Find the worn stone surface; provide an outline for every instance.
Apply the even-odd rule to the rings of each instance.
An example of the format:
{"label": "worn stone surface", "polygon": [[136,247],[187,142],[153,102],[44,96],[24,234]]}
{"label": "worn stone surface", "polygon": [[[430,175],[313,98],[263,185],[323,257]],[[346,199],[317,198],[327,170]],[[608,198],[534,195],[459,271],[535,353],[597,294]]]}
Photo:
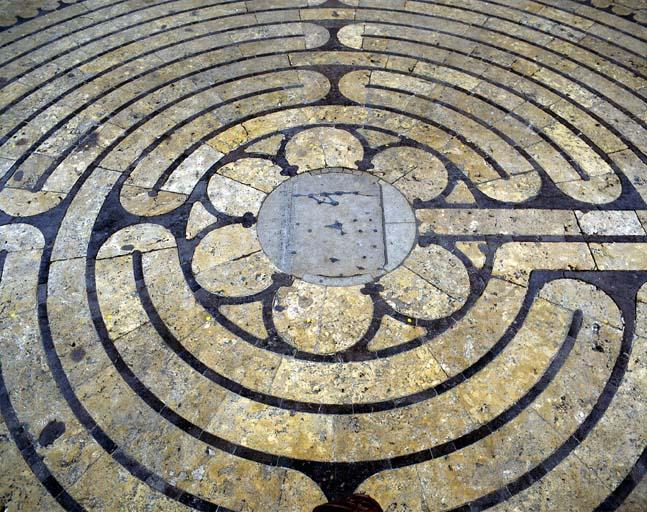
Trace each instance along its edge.
{"label": "worn stone surface", "polygon": [[282,271],[313,283],[339,286],[369,282],[400,265],[415,243],[416,235],[413,213],[403,196],[387,183],[364,173],[349,173],[333,168],[327,170],[298,176],[286,182],[270,194],[259,213],[257,229],[261,245],[269,258]]}
{"label": "worn stone surface", "polygon": [[387,512],[480,511],[647,511],[647,461],[647,7],[639,0],[490,1],[318,0],[0,0],[0,509],[14,511],[115,511],[310,512],[316,505],[360,491],[370,493]]}

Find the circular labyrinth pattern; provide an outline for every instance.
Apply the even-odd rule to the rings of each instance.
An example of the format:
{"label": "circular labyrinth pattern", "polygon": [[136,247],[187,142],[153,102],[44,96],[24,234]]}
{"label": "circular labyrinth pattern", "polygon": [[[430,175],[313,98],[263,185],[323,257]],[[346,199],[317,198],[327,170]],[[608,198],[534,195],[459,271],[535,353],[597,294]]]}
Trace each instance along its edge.
{"label": "circular labyrinth pattern", "polygon": [[647,505],[647,345],[647,36],[638,8],[624,18],[584,2],[440,0],[64,0],[1,32],[0,245],[0,502],[3,510],[310,511],[317,505],[358,491],[370,494],[389,512],[494,510],[503,511],[644,511]]}

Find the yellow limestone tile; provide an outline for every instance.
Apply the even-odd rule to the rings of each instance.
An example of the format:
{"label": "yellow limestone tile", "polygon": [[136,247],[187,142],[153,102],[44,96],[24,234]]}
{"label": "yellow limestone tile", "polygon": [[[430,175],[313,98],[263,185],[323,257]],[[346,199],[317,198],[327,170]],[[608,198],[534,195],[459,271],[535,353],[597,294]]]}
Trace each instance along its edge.
{"label": "yellow limestone tile", "polygon": [[395,319],[389,316],[383,316],[379,329],[369,344],[367,349],[376,351],[399,345],[420,337],[426,334],[426,329],[422,327],[410,324],[406,324]]}

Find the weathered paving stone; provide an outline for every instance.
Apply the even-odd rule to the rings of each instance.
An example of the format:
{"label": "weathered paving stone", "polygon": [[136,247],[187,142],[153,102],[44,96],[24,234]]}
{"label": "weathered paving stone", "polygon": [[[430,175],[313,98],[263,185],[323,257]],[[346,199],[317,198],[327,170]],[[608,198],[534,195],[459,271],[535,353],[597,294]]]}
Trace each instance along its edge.
{"label": "weathered paving stone", "polygon": [[350,173],[341,168],[332,168],[295,177],[277,188],[270,194],[259,212],[257,229],[261,245],[268,256],[280,270],[312,283],[335,286],[369,282],[400,265],[415,243],[415,218],[405,198],[389,184],[364,173]]}
{"label": "weathered paving stone", "polygon": [[647,57],[647,6],[639,0],[502,1],[444,0],[1,0],[0,13],[0,509],[10,511],[113,511],[310,512],[315,506],[359,491],[371,494],[387,512],[484,511],[647,511]]}

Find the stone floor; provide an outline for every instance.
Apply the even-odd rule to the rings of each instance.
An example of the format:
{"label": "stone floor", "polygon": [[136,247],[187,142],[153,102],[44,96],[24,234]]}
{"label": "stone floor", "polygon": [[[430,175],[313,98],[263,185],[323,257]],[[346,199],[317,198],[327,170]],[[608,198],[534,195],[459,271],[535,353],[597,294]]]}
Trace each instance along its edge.
{"label": "stone floor", "polygon": [[0,511],[118,511],[307,512],[320,503],[359,491],[372,495],[387,512],[474,511],[646,511],[647,504],[647,374],[647,0],[1,0],[0,112]]}

